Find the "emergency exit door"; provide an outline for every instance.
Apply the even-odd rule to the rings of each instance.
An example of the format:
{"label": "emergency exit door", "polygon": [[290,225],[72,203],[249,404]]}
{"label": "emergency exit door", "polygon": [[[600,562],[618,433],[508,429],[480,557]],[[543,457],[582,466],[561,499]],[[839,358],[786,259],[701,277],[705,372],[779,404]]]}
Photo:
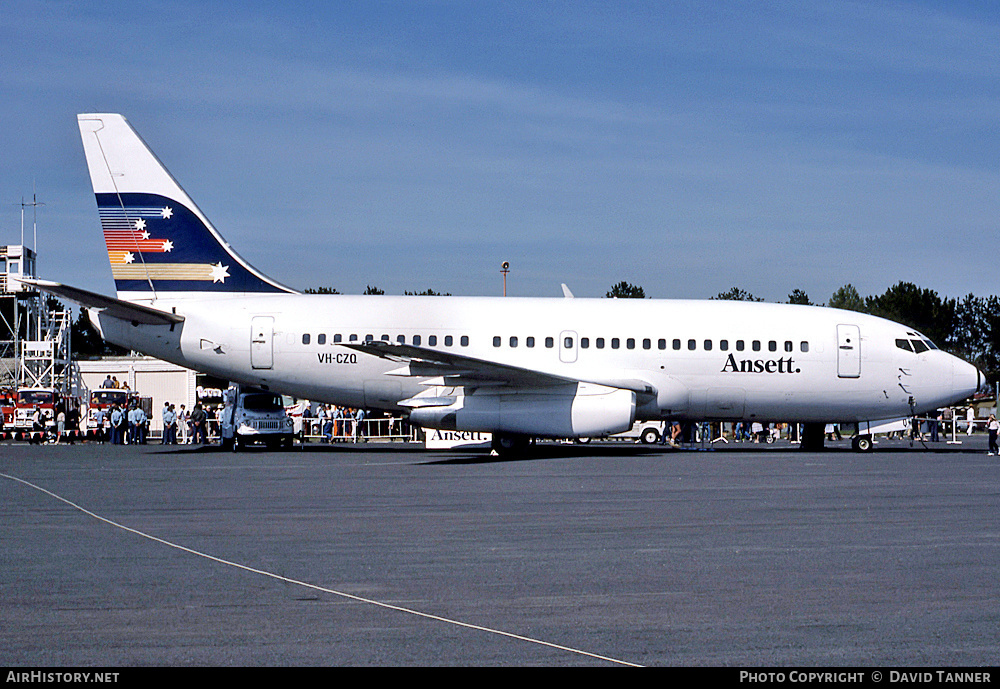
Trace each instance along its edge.
{"label": "emergency exit door", "polygon": [[842,378],[860,378],[861,359],[860,346],[860,326],[842,324],[837,326],[838,346],[838,376]]}
{"label": "emergency exit door", "polygon": [[271,369],[273,365],[273,332],[274,318],[267,316],[252,317],[251,330],[251,365],[253,369]]}

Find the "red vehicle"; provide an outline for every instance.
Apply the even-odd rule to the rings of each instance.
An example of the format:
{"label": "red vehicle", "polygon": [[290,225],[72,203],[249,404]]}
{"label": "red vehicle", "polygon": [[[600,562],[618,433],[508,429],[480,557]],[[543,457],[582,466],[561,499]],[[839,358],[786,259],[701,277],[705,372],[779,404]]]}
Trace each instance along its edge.
{"label": "red vehicle", "polygon": [[0,390],[0,414],[2,414],[3,428],[8,430],[14,427],[16,393],[12,390],[8,389]]}
{"label": "red vehicle", "polygon": [[63,395],[57,391],[47,388],[26,388],[17,391],[13,426],[16,430],[25,431],[32,431],[32,418],[36,409],[41,409],[44,417],[49,423],[53,423],[60,408],[68,414],[80,407],[78,398]]}

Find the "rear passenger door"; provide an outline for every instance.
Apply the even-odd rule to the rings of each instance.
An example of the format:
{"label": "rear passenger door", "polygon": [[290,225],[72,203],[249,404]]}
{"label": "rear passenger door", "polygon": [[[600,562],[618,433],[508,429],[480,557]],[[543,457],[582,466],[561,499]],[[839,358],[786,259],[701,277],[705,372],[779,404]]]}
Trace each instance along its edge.
{"label": "rear passenger door", "polygon": [[273,336],[274,318],[269,316],[257,316],[252,318],[251,329],[251,365],[253,369],[271,369],[273,365]]}

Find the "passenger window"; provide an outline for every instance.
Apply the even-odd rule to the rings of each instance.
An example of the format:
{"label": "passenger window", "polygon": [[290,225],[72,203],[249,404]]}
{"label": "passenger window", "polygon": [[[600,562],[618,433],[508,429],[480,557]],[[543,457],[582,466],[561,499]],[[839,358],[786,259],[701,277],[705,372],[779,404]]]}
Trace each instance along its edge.
{"label": "passenger window", "polygon": [[383,341],[390,341],[390,338],[388,334],[383,334],[380,339]]}
{"label": "passenger window", "polygon": [[552,348],[554,345],[554,338],[550,337],[546,337],[545,340],[545,347],[548,348]]}
{"label": "passenger window", "polygon": [[445,337],[444,342],[445,346],[449,347],[453,346],[453,336],[449,335]]}
{"label": "passenger window", "polygon": [[435,335],[430,335],[428,339],[428,345],[431,346],[436,346],[437,344],[437,336]]}
{"label": "passenger window", "polygon": [[535,345],[535,338],[530,336],[526,338],[526,346],[532,349]]}
{"label": "passenger window", "polygon": [[737,340],[736,343],[736,350],[739,351],[744,351],[745,347],[745,344],[743,340]]}
{"label": "passenger window", "polygon": [[563,345],[565,349],[572,349],[574,341],[572,337],[566,337],[565,336]]}
{"label": "passenger window", "polygon": [[666,341],[664,338],[660,338],[657,343],[659,351],[660,350],[665,350],[667,345],[666,346]]}
{"label": "passenger window", "polygon": [[596,341],[596,347],[599,349],[603,349],[605,346],[605,339],[603,338],[597,338]]}
{"label": "passenger window", "polygon": [[729,345],[728,340],[722,339],[724,340],[720,340],[720,350],[723,351],[728,351],[728,347]]}
{"label": "passenger window", "polygon": [[679,339],[673,339],[672,344],[673,351],[674,350],[680,350],[681,348],[681,340]]}
{"label": "passenger window", "polygon": [[793,343],[790,341],[785,341],[784,346],[785,351],[788,352],[792,352],[793,350]]}
{"label": "passenger window", "polygon": [[302,345],[306,345],[310,344],[310,334],[306,333],[302,335]]}
{"label": "passenger window", "polygon": [[333,337],[333,343],[340,343],[342,340],[342,335],[340,334],[335,334]]}
{"label": "passenger window", "polygon": [[348,337],[350,342],[354,342],[358,341],[358,335],[356,334],[352,334]]}
{"label": "passenger window", "polygon": [[756,340],[752,341],[752,347],[753,351],[757,352],[761,350],[761,345],[760,341]]}
{"label": "passenger window", "polygon": [[421,335],[414,335],[412,339],[413,344],[417,346],[421,345],[422,338]]}
{"label": "passenger window", "polygon": [[809,351],[809,343],[806,341],[802,341],[800,344],[800,351],[805,353]]}
{"label": "passenger window", "polygon": [[397,343],[401,344],[405,344],[405,335],[398,335],[396,339],[397,339]]}
{"label": "passenger window", "polygon": [[584,337],[580,339],[580,348],[585,349],[589,348],[589,338]]}
{"label": "passenger window", "polygon": [[501,345],[501,337],[499,336],[494,336],[493,339],[493,346],[496,347],[500,347]]}
{"label": "passenger window", "polygon": [[516,348],[518,345],[518,338],[515,336],[511,336],[509,339],[509,346],[512,348]]}
{"label": "passenger window", "polygon": [[651,349],[651,340],[648,338],[644,338],[642,342],[643,348],[643,349],[647,350]]}
{"label": "passenger window", "polygon": [[626,345],[629,350],[630,348],[630,350],[635,348],[635,339],[633,338],[628,338],[626,341]]}
{"label": "passenger window", "polygon": [[326,334],[319,334],[317,337],[317,344],[326,344]]}
{"label": "passenger window", "polygon": [[460,340],[460,343],[462,347],[467,347],[469,344],[469,337],[467,336],[462,336]]}
{"label": "passenger window", "polygon": [[777,342],[775,341],[769,341],[768,344],[768,350],[771,352],[776,352],[777,350]]}
{"label": "passenger window", "polygon": [[687,343],[687,347],[689,351],[694,351],[696,348],[696,340],[692,339],[689,339]]}
{"label": "passenger window", "polygon": [[375,337],[371,334],[366,334],[365,337],[365,342],[373,342]]}
{"label": "passenger window", "polygon": [[705,351],[711,351],[713,347],[713,343],[711,339],[706,339],[704,342],[704,347]]}

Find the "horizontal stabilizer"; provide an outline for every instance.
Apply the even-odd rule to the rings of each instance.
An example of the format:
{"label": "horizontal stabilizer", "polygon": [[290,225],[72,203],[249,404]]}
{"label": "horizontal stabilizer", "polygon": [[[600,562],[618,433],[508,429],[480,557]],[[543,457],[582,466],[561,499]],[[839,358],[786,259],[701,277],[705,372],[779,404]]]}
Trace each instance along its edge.
{"label": "horizontal stabilizer", "polygon": [[54,282],[36,279],[21,278],[20,281],[43,291],[65,299],[90,309],[98,310],[104,315],[134,323],[149,325],[172,325],[185,321],[183,316],[140,305]]}

